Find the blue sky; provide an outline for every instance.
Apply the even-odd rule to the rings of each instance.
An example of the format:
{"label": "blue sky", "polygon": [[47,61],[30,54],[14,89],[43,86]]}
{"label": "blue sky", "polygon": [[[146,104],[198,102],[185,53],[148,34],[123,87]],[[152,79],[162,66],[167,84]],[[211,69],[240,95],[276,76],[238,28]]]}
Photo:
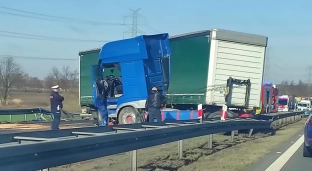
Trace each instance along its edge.
{"label": "blue sky", "polygon": [[[312,53],[312,38],[311,34],[312,26],[311,18],[312,1],[302,0],[295,1],[269,0],[254,1],[246,0],[198,0],[194,1],[182,0],[113,0],[1,0],[0,6],[49,15],[103,23],[96,25],[90,23],[72,22],[60,22],[28,18],[5,14],[1,12],[12,13],[29,16],[29,14],[21,13],[0,8],[0,27],[0,31],[6,31],[55,37],[109,41],[130,37],[132,34],[123,34],[132,26],[114,25],[104,23],[124,23],[124,16],[131,14],[131,9],[141,8],[138,28],[148,34],[153,34],[161,32],[166,32],[172,35],[214,28],[218,28],[264,35],[269,37],[269,44],[268,53],[269,63],[266,68],[269,72],[266,76],[266,80],[277,82],[287,79],[297,81],[301,79],[305,81],[308,79],[305,68],[312,63],[309,58]],[[47,41],[43,40],[24,39],[1,36],[8,33],[0,32],[0,54],[4,55],[25,56],[48,58],[78,58],[78,51],[101,47],[104,43],[98,42]],[[78,60],[66,61],[29,59],[15,58],[30,75],[42,78],[47,75],[52,66],[68,65],[72,68],[78,68]],[[126,23],[131,25],[131,19],[127,18]]]}

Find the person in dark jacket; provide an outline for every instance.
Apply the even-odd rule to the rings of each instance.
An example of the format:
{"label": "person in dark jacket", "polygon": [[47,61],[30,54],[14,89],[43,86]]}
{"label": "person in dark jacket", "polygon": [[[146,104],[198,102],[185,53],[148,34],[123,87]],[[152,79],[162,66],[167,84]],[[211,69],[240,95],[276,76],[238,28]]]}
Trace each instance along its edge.
{"label": "person in dark jacket", "polygon": [[60,95],[58,91],[59,91],[59,86],[57,85],[50,88],[52,88],[52,91],[50,95],[50,101],[51,111],[54,117],[51,127],[51,130],[57,130],[59,129],[59,125],[61,117],[61,111],[63,107],[63,105],[62,103],[64,99],[64,97]]}
{"label": "person in dark jacket", "polygon": [[154,119],[158,120],[157,121],[157,122],[161,122],[161,104],[163,101],[165,97],[159,92],[158,91],[156,87],[153,87],[151,92],[148,96],[145,106],[148,112],[148,122],[154,122]]}

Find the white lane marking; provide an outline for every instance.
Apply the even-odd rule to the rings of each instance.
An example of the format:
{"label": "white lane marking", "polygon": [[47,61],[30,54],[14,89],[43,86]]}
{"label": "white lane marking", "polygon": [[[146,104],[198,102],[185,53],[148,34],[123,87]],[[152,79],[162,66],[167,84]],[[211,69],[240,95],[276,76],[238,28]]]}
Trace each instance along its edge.
{"label": "white lane marking", "polygon": [[304,141],[304,135],[303,135],[289,148],[276,160],[264,171],[280,171],[282,168],[287,162],[291,157],[299,148],[303,143]]}

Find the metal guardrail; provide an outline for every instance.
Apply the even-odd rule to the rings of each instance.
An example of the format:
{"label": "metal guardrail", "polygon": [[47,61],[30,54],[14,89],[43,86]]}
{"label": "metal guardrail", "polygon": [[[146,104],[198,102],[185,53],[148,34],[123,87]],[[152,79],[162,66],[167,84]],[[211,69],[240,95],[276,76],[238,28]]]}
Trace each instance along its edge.
{"label": "metal guardrail", "polygon": [[33,108],[29,109],[1,109],[0,111],[0,115],[4,115],[9,116],[9,122],[12,122],[12,116],[20,115],[24,115],[24,121],[28,121],[27,116],[28,115],[33,114],[35,116],[35,120],[38,121],[47,121],[47,119],[42,115],[47,115],[51,116],[52,113],[49,111],[45,109],[41,108]]}
{"label": "metal guardrail", "polygon": [[[131,170],[136,170],[137,164],[136,158],[138,149],[154,146],[171,142],[178,141],[178,150],[180,158],[183,153],[182,140],[184,139],[207,135],[209,136],[208,141],[208,147],[212,147],[212,135],[218,133],[231,131],[231,140],[233,143],[234,137],[234,131],[239,130],[250,130],[249,135],[251,135],[254,129],[268,130],[275,134],[274,128],[271,124],[281,119],[275,115],[269,120],[245,119],[230,119],[223,121],[212,119],[205,119],[202,124],[197,120],[168,122],[150,123],[97,127],[77,128],[73,129],[52,131],[53,130],[10,134],[4,134],[0,136],[0,170],[11,171],[21,170],[26,171],[30,171],[53,167],[92,159],[125,152],[131,151]],[[287,118],[292,117],[295,119],[301,118],[302,112],[291,112],[290,114],[286,113]]]}
{"label": "metal guardrail", "polygon": [[[12,116],[20,115],[24,115],[24,121],[28,121],[27,119],[27,115],[29,115],[33,114],[35,117],[35,121],[47,121],[47,119],[43,116],[46,115],[47,115],[53,118],[52,112],[48,110],[41,108],[31,108],[29,109],[0,109],[0,115],[4,115],[9,116],[9,122],[12,122]],[[70,113],[64,110],[63,111],[63,112],[69,115],[73,115],[72,116],[76,115],[80,115],[81,114]]]}

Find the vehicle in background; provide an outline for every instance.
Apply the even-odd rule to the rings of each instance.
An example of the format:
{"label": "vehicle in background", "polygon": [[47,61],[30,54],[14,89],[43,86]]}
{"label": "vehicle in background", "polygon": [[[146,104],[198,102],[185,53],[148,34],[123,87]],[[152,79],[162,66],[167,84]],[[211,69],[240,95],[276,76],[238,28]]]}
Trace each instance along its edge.
{"label": "vehicle in background", "polygon": [[299,111],[310,110],[311,106],[311,101],[309,100],[301,100],[297,105],[297,110]]}
{"label": "vehicle in background", "polygon": [[290,109],[289,103],[290,105],[290,99],[288,95],[281,95],[283,96],[279,96],[278,99],[278,111],[281,112],[288,112]]}
{"label": "vehicle in background", "polygon": [[294,95],[290,95],[289,98],[289,104],[288,105],[290,110],[294,110],[296,106],[296,96]]}
{"label": "vehicle in background", "polygon": [[278,89],[277,85],[273,84],[273,96],[272,94],[273,98],[273,103],[272,101],[273,107],[273,113],[277,113],[278,111],[278,102],[279,88]]}
{"label": "vehicle in background", "polygon": [[[144,36],[112,42],[105,44],[102,49],[80,52],[80,103],[85,114],[93,114],[93,118],[96,119],[98,105],[108,105],[110,121],[122,124],[141,122],[141,114],[145,112],[145,100],[150,89],[154,86],[158,87],[166,97],[165,108],[162,112],[162,120],[180,120],[197,119],[196,115],[198,104],[202,104],[205,117],[219,117],[224,104],[229,109],[227,117],[238,117],[247,114],[251,117],[261,100],[261,86],[263,75],[263,67],[267,42],[267,37],[224,30],[214,29],[174,36],[167,40],[161,40],[153,35],[156,40],[148,36]],[[96,80],[104,80],[104,87],[106,95],[97,93],[100,86]],[[122,91],[116,97],[115,85],[119,86]],[[99,99],[107,98],[106,103],[99,104]],[[87,68],[94,64],[92,72]],[[117,82],[116,77],[121,78]],[[118,72],[114,73],[117,67]]]}
{"label": "vehicle in background", "polygon": [[303,157],[312,157],[312,115],[309,115],[306,122],[305,121],[304,130],[304,135],[303,152]]}
{"label": "vehicle in background", "polygon": [[261,95],[261,107],[256,109],[256,114],[274,113],[276,113],[278,109],[277,101],[278,95],[278,87],[270,82],[265,82],[262,84]]}

